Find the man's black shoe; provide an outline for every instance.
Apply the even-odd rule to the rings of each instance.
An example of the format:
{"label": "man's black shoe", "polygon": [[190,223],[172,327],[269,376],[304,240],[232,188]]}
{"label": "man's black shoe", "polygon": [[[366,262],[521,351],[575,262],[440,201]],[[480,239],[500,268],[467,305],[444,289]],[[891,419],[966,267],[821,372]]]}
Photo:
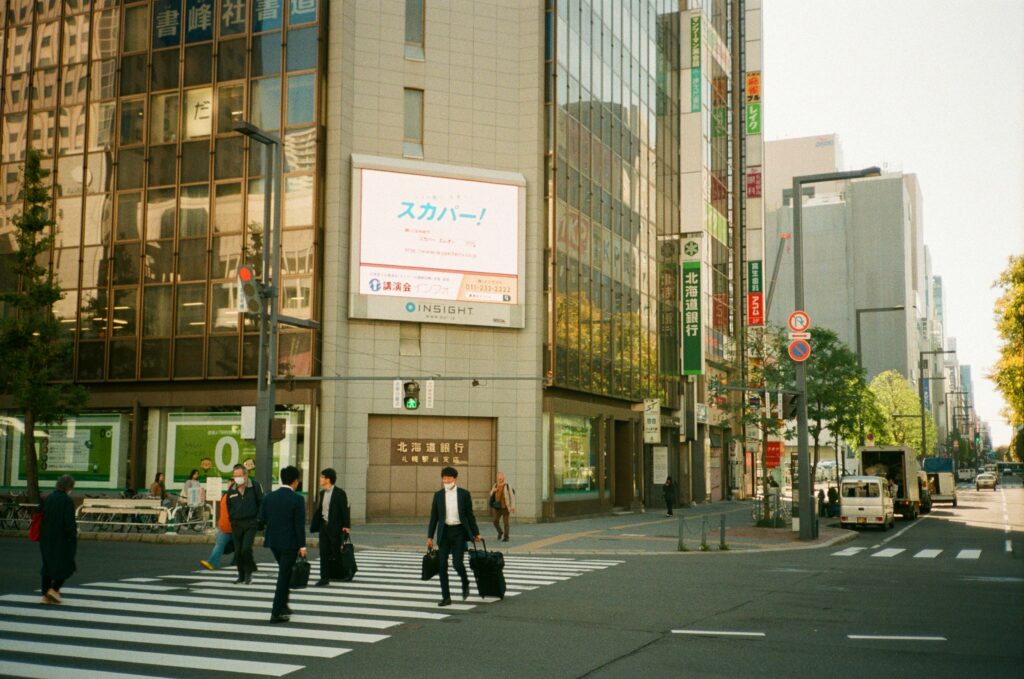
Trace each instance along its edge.
{"label": "man's black shoe", "polygon": [[244,582],[244,577],[240,576],[234,581],[234,584],[240,584]]}
{"label": "man's black shoe", "polygon": [[292,609],[288,606],[286,605],[283,610],[284,615],[286,615],[290,616],[292,613]]}
{"label": "man's black shoe", "polygon": [[252,583],[252,574],[247,574],[244,580],[244,584],[248,585]]}
{"label": "man's black shoe", "polygon": [[326,579],[320,579],[313,585],[316,587],[325,587],[329,585],[330,584],[330,580]]}
{"label": "man's black shoe", "polygon": [[290,616],[286,614],[279,615],[272,615],[270,619],[270,623],[286,623],[290,621]]}
{"label": "man's black shoe", "polygon": [[452,602],[450,598],[445,598],[437,604],[440,607],[451,606]]}
{"label": "man's black shoe", "polygon": [[499,530],[497,532],[497,539],[501,539],[503,535],[503,531]]}
{"label": "man's black shoe", "polygon": [[470,583],[466,582],[462,584],[462,599],[465,600],[468,598],[469,594],[469,584]]}

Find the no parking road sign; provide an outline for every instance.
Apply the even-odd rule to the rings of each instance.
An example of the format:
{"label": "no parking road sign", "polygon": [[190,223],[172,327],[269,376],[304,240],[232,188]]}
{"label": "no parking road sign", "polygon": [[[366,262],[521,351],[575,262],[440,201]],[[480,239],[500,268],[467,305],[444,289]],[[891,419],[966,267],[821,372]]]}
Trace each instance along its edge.
{"label": "no parking road sign", "polygon": [[788,352],[791,359],[796,362],[802,362],[807,360],[811,353],[811,348],[809,342],[804,339],[795,339],[788,344]]}

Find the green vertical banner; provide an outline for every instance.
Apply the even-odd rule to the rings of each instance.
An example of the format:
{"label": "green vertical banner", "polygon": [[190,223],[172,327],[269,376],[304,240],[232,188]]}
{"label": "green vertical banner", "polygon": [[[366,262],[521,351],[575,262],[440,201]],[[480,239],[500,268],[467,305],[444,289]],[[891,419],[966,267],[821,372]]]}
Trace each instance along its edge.
{"label": "green vertical banner", "polygon": [[702,326],[701,265],[700,261],[687,261],[682,264],[683,321],[683,375],[698,375],[703,374],[703,341]]}
{"label": "green vertical banner", "polygon": [[690,17],[690,43],[691,65],[691,105],[690,112],[701,112],[701,18],[699,12]]}
{"label": "green vertical banner", "polygon": [[746,106],[746,133],[749,135],[761,135],[761,103],[748,103]]}

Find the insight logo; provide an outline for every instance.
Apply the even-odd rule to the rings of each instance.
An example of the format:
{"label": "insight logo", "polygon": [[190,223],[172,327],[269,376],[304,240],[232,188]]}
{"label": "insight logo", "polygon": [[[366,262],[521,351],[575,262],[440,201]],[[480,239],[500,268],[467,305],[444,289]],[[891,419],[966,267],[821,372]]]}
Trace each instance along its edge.
{"label": "insight logo", "polygon": [[413,313],[416,309],[416,305],[412,302],[408,302],[405,306],[405,310],[410,313]]}
{"label": "insight logo", "polygon": [[369,281],[369,286],[372,292],[376,292],[380,291],[381,287],[381,283],[379,279],[374,278]]}

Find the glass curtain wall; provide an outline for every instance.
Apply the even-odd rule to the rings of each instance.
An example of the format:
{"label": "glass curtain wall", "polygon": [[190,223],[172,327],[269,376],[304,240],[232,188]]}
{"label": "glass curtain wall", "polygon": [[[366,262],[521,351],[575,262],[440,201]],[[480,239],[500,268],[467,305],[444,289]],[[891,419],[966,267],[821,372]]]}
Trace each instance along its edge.
{"label": "glass curtain wall", "polygon": [[675,106],[669,86],[672,48],[665,44],[673,35],[659,29],[660,18],[675,12],[677,3],[666,0],[611,1],[551,0],[546,17],[546,89],[549,165],[554,180],[548,182],[549,200],[553,198],[555,280],[547,282],[554,287],[553,331],[554,365],[548,365],[557,386],[634,401],[659,394],[657,250],[659,232],[677,226],[678,190],[658,181],[659,160],[678,164],[678,128],[659,124],[659,115]]}
{"label": "glass curtain wall", "polygon": [[[17,197],[26,146],[38,149],[51,173],[57,238],[50,262],[67,295],[54,310],[76,343],[75,376],[81,381],[239,378],[256,374],[257,327],[237,312],[236,271],[242,261],[261,262],[264,187],[263,148],[232,131],[234,121],[244,119],[284,139],[282,278],[279,303],[282,313],[305,318],[313,317],[317,254],[318,137],[323,2],[316,0],[154,0],[143,2],[108,0],[11,0],[0,18],[0,68],[2,137],[0,143],[0,258],[9,256],[13,248],[12,215],[21,211]],[[280,371],[300,375],[312,374],[313,332],[289,329],[281,335]],[[16,283],[2,273],[0,287],[10,290]]]}

